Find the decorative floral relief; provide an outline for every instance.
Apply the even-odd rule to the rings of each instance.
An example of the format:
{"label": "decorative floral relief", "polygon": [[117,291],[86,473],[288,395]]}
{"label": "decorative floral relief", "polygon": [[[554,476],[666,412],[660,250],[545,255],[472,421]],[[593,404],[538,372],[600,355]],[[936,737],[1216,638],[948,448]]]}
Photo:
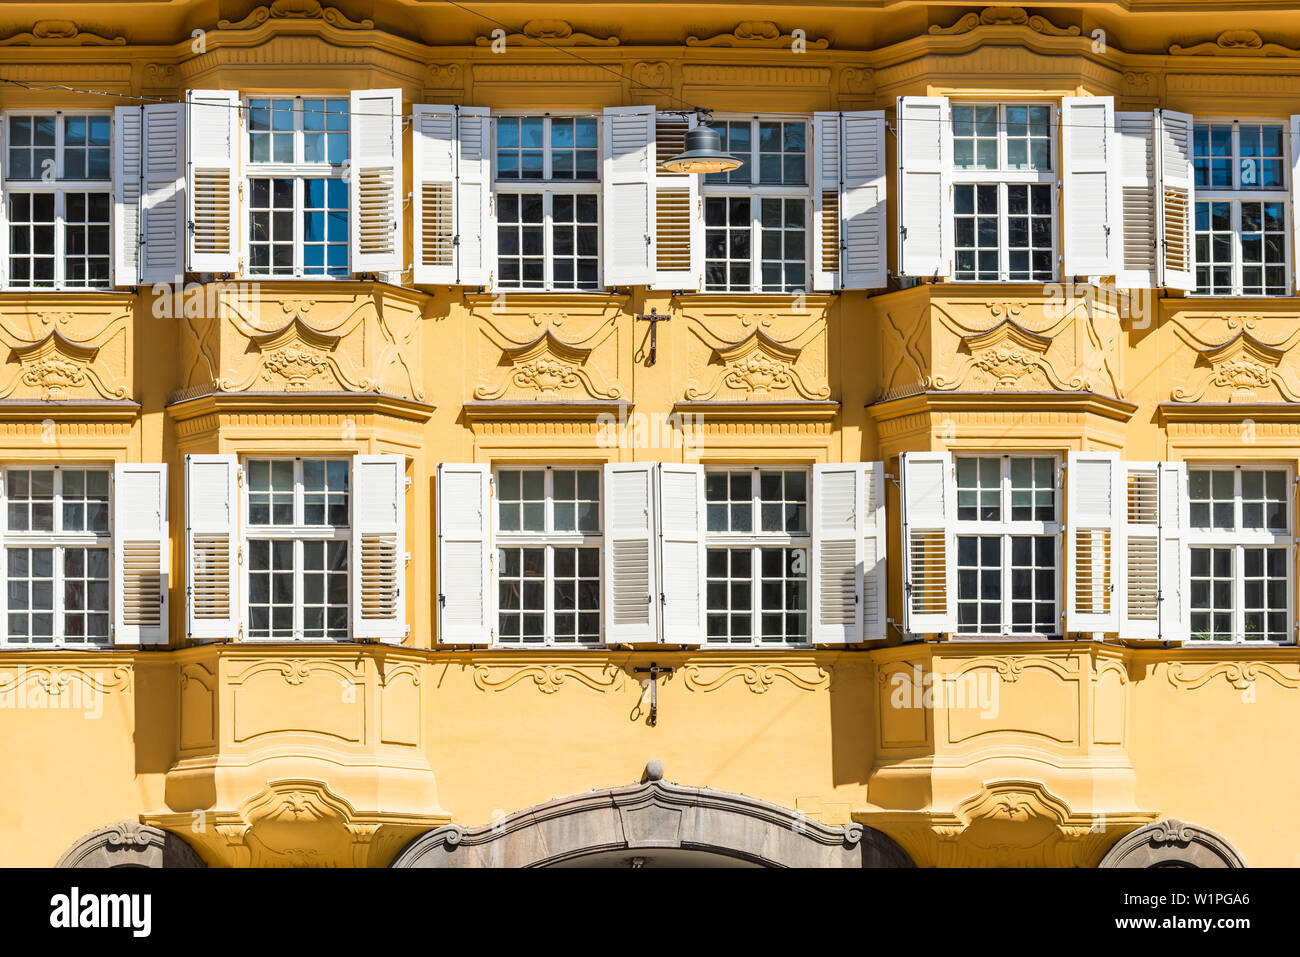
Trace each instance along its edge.
{"label": "decorative floral relief", "polygon": [[960,349],[971,357],[955,378],[950,379],[940,374],[934,376],[935,387],[939,389],[959,389],[964,384],[991,391],[1018,388],[1076,391],[1087,388],[1087,381],[1078,375],[1067,379],[1059,375],[1047,355],[1053,341],[1053,337],[1030,331],[1008,317],[992,328],[978,333],[961,336]]}
{"label": "decorative floral relief", "polygon": [[691,35],[686,38],[686,46],[717,47],[790,47],[798,39],[803,39],[808,49],[827,49],[831,42],[825,38],[810,40],[803,38],[796,38],[794,34],[785,34],[773,21],[753,20],[740,22],[731,33],[718,34],[711,37],[703,38]]}
{"label": "decorative floral relief", "polygon": [[[506,367],[509,371],[494,385],[483,383],[474,390],[474,398],[478,400],[493,400],[501,398],[513,387],[546,399],[560,399],[568,392],[595,399],[617,399],[622,396],[622,389],[617,385],[607,383],[589,363],[595,348],[613,332],[612,323],[599,330],[582,345],[566,342],[558,338],[548,325],[541,335],[529,342],[518,344],[503,340],[497,343],[500,352],[497,367]],[[493,339],[485,326],[484,333]]]}
{"label": "decorative floral relief", "polygon": [[1074,25],[1064,28],[1059,27],[1042,16],[1030,16],[1024,8],[1007,6],[987,7],[979,14],[969,13],[963,16],[955,23],[947,28],[932,24],[929,29],[930,35],[954,35],[967,33],[981,26],[1024,26],[1031,30],[1045,35],[1058,36],[1076,36],[1080,34],[1080,28]]}
{"label": "decorative floral relief", "polygon": [[368,30],[374,27],[374,20],[353,21],[335,7],[324,7],[316,0],[275,0],[271,5],[257,7],[240,21],[220,20],[217,27],[222,30],[248,30],[256,28],[271,19],[318,19],[341,29]]}
{"label": "decorative floral relief", "polygon": [[0,41],[0,46],[17,45],[66,45],[117,46],[126,44],[126,38],[122,36],[111,37],[88,31],[83,31],[74,21],[68,20],[43,19],[35,22],[30,32],[16,33]]}
{"label": "decorative floral relief", "polygon": [[1168,51],[1172,55],[1215,55],[1300,57],[1300,50],[1276,43],[1265,42],[1257,31],[1246,29],[1236,29],[1223,32],[1213,41],[1208,41],[1188,46],[1173,44]]}
{"label": "decorative floral relief", "polygon": [[[1285,356],[1300,338],[1300,330],[1295,331],[1279,345],[1265,344],[1244,327],[1228,340],[1216,345],[1210,345],[1175,320],[1174,331],[1198,354],[1193,370],[1206,369],[1198,384],[1177,385],[1170,395],[1175,402],[1197,402],[1214,390],[1227,392],[1226,401],[1230,403],[1276,401],[1276,396],[1287,402],[1300,402],[1300,393],[1287,371],[1281,368]],[[1263,396],[1263,392],[1273,392],[1274,396]]]}
{"label": "decorative floral relief", "polygon": [[704,384],[692,378],[685,391],[685,399],[697,401],[714,399],[723,388],[742,393],[747,400],[766,400],[785,392],[792,392],[796,397],[808,400],[818,400],[830,398],[829,386],[824,382],[809,383],[798,365],[804,347],[776,340],[760,328],[756,328],[739,342],[713,346],[708,366],[716,370]]}
{"label": "decorative floral relief", "polygon": [[298,347],[291,347],[274,351],[264,357],[262,379],[269,381],[276,376],[284,379],[285,389],[290,392],[307,390],[313,379],[328,375],[330,364],[324,357],[312,350]]}
{"label": "decorative floral relief", "polygon": [[[544,43],[577,46],[616,46],[621,42],[618,36],[598,37],[585,33],[575,31],[571,24],[566,21],[558,19],[534,19],[525,23],[520,33],[508,34],[505,38],[505,43],[536,44]],[[476,38],[476,44],[480,46],[489,46],[498,38],[488,35]]]}
{"label": "decorative floral relief", "polygon": [[106,399],[123,399],[128,395],[126,386],[105,381],[103,363],[97,362],[102,345],[69,340],[56,328],[39,341],[11,345],[10,361],[18,364],[17,375],[5,386],[0,388],[0,398],[8,398],[21,386],[38,391],[41,401],[64,401],[85,395]]}

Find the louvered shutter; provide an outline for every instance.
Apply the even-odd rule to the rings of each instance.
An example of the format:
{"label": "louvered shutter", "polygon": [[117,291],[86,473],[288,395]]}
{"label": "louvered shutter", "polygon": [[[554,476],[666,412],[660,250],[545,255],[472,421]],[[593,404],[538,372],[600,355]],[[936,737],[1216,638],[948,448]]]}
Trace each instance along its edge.
{"label": "louvered shutter", "polygon": [[1195,204],[1192,155],[1193,119],[1192,115],[1166,110],[1156,110],[1158,176],[1157,203],[1161,242],[1158,259],[1160,286],[1195,291],[1195,257],[1193,228]]}
{"label": "louvered shutter", "polygon": [[1116,159],[1113,143],[1114,110],[1112,97],[1064,97],[1062,103],[1064,272],[1068,276],[1109,276],[1114,274],[1117,263],[1111,225],[1114,219]]}
{"label": "louvered shutter", "polygon": [[652,164],[655,151],[655,109],[649,106],[607,107],[604,112],[603,210],[602,222],[604,262],[603,269],[605,286],[649,285],[655,278],[656,258],[653,233],[656,174]]}
{"label": "louvered shutter", "polygon": [[113,589],[114,643],[120,645],[166,645],[168,640],[169,563],[166,464],[119,464],[114,468],[113,509]]}
{"label": "louvered shutter", "polygon": [[1067,467],[1067,525],[1069,541],[1066,575],[1066,630],[1070,632],[1115,632],[1118,627],[1119,596],[1116,591],[1118,534],[1121,502],[1120,460],[1115,452],[1069,452]]}
{"label": "louvered shutter", "polygon": [[352,90],[350,127],[351,267],[352,273],[399,272],[403,271],[402,250],[402,93],[399,89]]}
{"label": "louvered shutter", "polygon": [[657,597],[654,504],[654,465],[649,463],[605,464],[605,525],[603,554],[605,577],[605,639],[607,644],[652,642],[657,640]]}
{"label": "louvered shutter", "polygon": [[1290,122],[1291,178],[1293,235],[1294,239],[1292,255],[1295,260],[1295,290],[1300,293],[1300,114],[1291,115]]}
{"label": "louvered shutter", "polygon": [[819,291],[832,291],[840,289],[841,225],[841,114],[837,112],[817,112],[813,117],[814,166],[813,189],[813,246],[812,289]]}
{"label": "louvered shutter", "polygon": [[400,644],[407,634],[406,603],[405,501],[406,496],[405,459],[403,455],[381,454],[356,454],[352,461],[351,523],[352,589],[351,627],[353,639],[375,639]]}
{"label": "louvered shutter", "polygon": [[951,139],[949,102],[946,97],[899,97],[897,108],[899,126],[898,163],[899,274],[904,276],[945,277],[951,273],[951,240],[949,183],[951,162]]}
{"label": "louvered shutter", "polygon": [[705,573],[704,518],[705,512],[704,471],[702,466],[664,463],[660,467],[658,484],[662,595],[662,641],[669,644],[700,645],[704,640],[704,587]]}
{"label": "louvered shutter", "polygon": [[115,107],[113,121],[113,209],[112,213],[113,285],[121,287],[134,287],[139,283],[141,166],[143,142],[143,108],[138,106]]}
{"label": "louvered shutter", "polygon": [[444,463],[439,465],[437,476],[437,565],[438,641],[443,644],[486,645],[491,641],[492,594],[494,586],[491,555],[491,499],[489,470],[486,465]]}
{"label": "louvered shutter", "polygon": [[848,289],[869,289],[885,287],[887,267],[885,247],[886,223],[885,129],[883,111],[845,112],[841,117],[842,175],[840,204],[841,220],[841,287]]}
{"label": "louvered shutter", "polygon": [[238,558],[239,547],[237,478],[238,466],[235,455],[186,455],[186,560],[187,637],[205,640],[234,638],[239,631]]}
{"label": "louvered shutter", "polygon": [[149,104],[144,107],[144,190],[141,202],[142,240],[139,256],[139,281],[147,284],[179,282],[183,278],[186,250],[187,220],[185,145],[185,104]]}
{"label": "louvered shutter", "polygon": [[[8,243],[9,235],[7,219],[8,196],[4,181],[4,173],[8,163],[4,159],[7,155],[7,139],[9,132],[8,120],[0,115],[0,289],[8,284]],[[3,611],[3,595],[0,593],[0,611]]]}
{"label": "louvered shutter", "polygon": [[879,504],[880,493],[878,463],[840,463],[814,466],[812,492],[812,639],[817,644],[857,643],[878,636],[865,629],[868,606],[871,610],[870,627],[883,631],[883,593],[879,593],[878,560],[881,552],[883,511]]}
{"label": "louvered shutter", "polygon": [[1153,288],[1156,279],[1157,223],[1154,165],[1154,138],[1155,116],[1152,111],[1137,112],[1116,112],[1115,121],[1119,157],[1118,168],[1121,237],[1117,245],[1119,259],[1115,275],[1116,285],[1120,288]]}
{"label": "louvered shutter", "polygon": [[188,190],[187,271],[206,273],[235,273],[238,269],[238,204],[239,126],[238,93],[231,91],[189,90],[187,94]]}
{"label": "louvered shutter", "polygon": [[456,173],[456,106],[417,105],[413,107],[412,142],[413,184],[413,283],[418,284],[457,284],[455,250],[457,235],[457,211],[455,207]]}
{"label": "louvered shutter", "polygon": [[1189,510],[1186,462],[1161,462],[1160,467],[1160,584],[1159,639],[1169,642],[1187,641],[1190,633],[1190,577],[1189,558],[1184,539],[1189,523]]}
{"label": "louvered shutter", "polygon": [[948,633],[955,630],[955,603],[956,584],[954,547],[955,495],[951,454],[947,452],[908,452],[901,455],[901,499],[903,504],[904,592],[904,632],[915,635]]}
{"label": "louvered shutter", "polygon": [[491,123],[488,108],[460,107],[457,114],[456,169],[457,182],[455,199],[457,280],[459,284],[469,286],[490,286],[495,265],[496,230],[491,191]]}
{"label": "louvered shutter", "polygon": [[863,462],[864,518],[862,531],[863,543],[863,624],[862,639],[866,641],[881,640],[887,638],[887,554],[885,465],[882,461]]}
{"label": "louvered shutter", "polygon": [[685,150],[685,134],[697,125],[696,116],[660,112],[655,115],[654,192],[655,213],[654,236],[655,269],[651,287],[658,289],[694,291],[701,287],[703,267],[703,225],[698,175],[686,173],[676,173],[665,170],[662,163]]}
{"label": "louvered shutter", "polygon": [[1123,639],[1154,639],[1159,635],[1160,585],[1160,462],[1121,462],[1121,505],[1119,551],[1121,557],[1118,638]]}

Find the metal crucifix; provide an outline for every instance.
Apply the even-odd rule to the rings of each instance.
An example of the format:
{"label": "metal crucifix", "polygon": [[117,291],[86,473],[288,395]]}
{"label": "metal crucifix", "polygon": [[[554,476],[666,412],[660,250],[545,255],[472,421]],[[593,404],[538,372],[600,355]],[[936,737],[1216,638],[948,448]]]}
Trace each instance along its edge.
{"label": "metal crucifix", "polygon": [[659,314],[653,306],[649,314],[640,314],[636,316],[637,320],[650,322],[650,339],[647,365],[651,366],[655,364],[657,356],[657,326],[659,322],[667,321],[672,317],[664,314]]}
{"label": "metal crucifix", "polygon": [[671,667],[660,667],[654,661],[649,668],[638,667],[633,669],[637,673],[648,673],[650,677],[650,708],[649,723],[651,727],[657,726],[657,680],[660,675],[672,675],[675,669]]}

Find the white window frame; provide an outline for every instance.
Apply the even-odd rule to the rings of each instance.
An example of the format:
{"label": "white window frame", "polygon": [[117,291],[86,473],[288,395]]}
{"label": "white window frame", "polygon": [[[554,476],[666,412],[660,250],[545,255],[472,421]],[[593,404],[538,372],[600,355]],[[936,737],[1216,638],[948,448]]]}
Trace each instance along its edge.
{"label": "white window frame", "polygon": [[[1284,462],[1262,461],[1239,465],[1215,461],[1187,461],[1188,484],[1184,492],[1188,509],[1188,521],[1183,537],[1190,582],[1191,549],[1202,547],[1230,547],[1232,551],[1233,600],[1232,605],[1233,624],[1231,640],[1196,639],[1190,625],[1193,610],[1189,585],[1187,601],[1188,645],[1197,647],[1232,646],[1278,647],[1296,644],[1295,553],[1295,468]],[[1286,590],[1287,598],[1285,640],[1280,642],[1262,639],[1244,640],[1244,550],[1252,547],[1285,548]],[[1287,512],[1287,527],[1280,531],[1242,528],[1242,471],[1282,471],[1284,475],[1284,500]],[[1190,490],[1191,474],[1198,471],[1231,472],[1234,476],[1233,506],[1235,527],[1231,530],[1197,528],[1192,525],[1190,510]]]}
{"label": "white window frame", "polygon": [[[1293,247],[1292,173],[1291,160],[1293,148],[1289,117],[1213,117],[1196,115],[1193,124],[1193,143],[1197,127],[1230,126],[1232,152],[1228,163],[1232,174],[1232,188],[1218,188],[1196,184],[1192,217],[1192,238],[1194,243],[1200,234],[1196,227],[1197,209],[1202,202],[1231,202],[1232,225],[1232,289],[1229,293],[1202,291],[1200,286],[1188,292],[1189,296],[1274,299],[1293,295],[1295,251]],[[1278,293],[1244,293],[1243,288],[1244,265],[1242,251],[1241,203],[1251,202],[1280,203],[1283,210],[1284,265],[1285,289]],[[1281,159],[1284,185],[1271,189],[1241,187],[1241,170],[1240,129],[1242,125],[1281,126],[1283,147]],[[1193,145],[1191,155],[1195,180],[1195,154]]]}
{"label": "white window frame", "polygon": [[[241,538],[244,556],[241,573],[241,619],[247,623],[245,634],[247,640],[255,642],[280,642],[337,643],[351,641],[350,630],[339,637],[304,637],[303,541],[342,541],[346,543],[348,612],[350,622],[357,612],[352,608],[353,578],[357,571],[353,568],[351,543],[352,537],[354,481],[351,456],[334,454],[272,455],[249,453],[240,456],[240,465],[244,478],[240,492]],[[291,637],[253,636],[250,609],[251,544],[253,540],[290,540],[294,542],[294,598],[293,633]],[[303,464],[307,461],[343,461],[348,471],[348,526],[342,527],[327,525],[305,525],[304,520],[305,490],[303,480]],[[290,525],[253,525],[250,520],[251,483],[248,479],[250,463],[255,461],[289,461],[294,463],[294,522]]]}
{"label": "white window frame", "polygon": [[[491,201],[493,205],[492,229],[499,229],[497,194],[541,195],[543,199],[543,257],[545,278],[541,286],[525,285],[502,287],[499,272],[500,253],[494,240],[491,269],[495,288],[507,293],[558,292],[581,294],[601,293],[604,289],[604,242],[605,212],[602,201],[603,118],[600,114],[578,111],[506,110],[493,112],[491,118]],[[576,285],[570,286],[556,286],[554,278],[554,234],[553,203],[555,194],[590,194],[596,196],[597,214],[596,260],[597,282],[594,289],[584,289]],[[498,174],[498,119],[543,116],[543,175],[541,179],[499,179]],[[597,176],[593,179],[552,179],[551,120],[589,118],[595,119],[597,133]]]}
{"label": "white window frame", "polygon": [[[958,108],[997,106],[998,168],[993,170],[965,168],[957,165],[954,158],[948,167],[951,174],[945,213],[953,227],[945,232],[953,237],[951,281],[964,283],[1021,282],[1039,285],[1059,279],[1061,272],[1060,218],[1062,213],[1059,192],[1055,187],[1061,175],[1060,108],[1058,101],[1030,99],[1019,100],[951,100],[949,107],[950,125],[945,134],[955,146],[955,121],[950,118]],[[1052,236],[1051,258],[1052,275],[1044,279],[1009,279],[1008,206],[1007,186],[1013,184],[1043,184],[1049,187]],[[983,185],[996,184],[998,188],[999,267],[997,279],[958,278],[955,233],[955,190],[958,185]],[[1048,144],[1050,153],[1050,167],[1046,170],[1008,169],[1007,107],[1047,106],[1050,112]]]}
{"label": "white window frame", "polygon": [[[1008,452],[1004,450],[963,450],[952,451],[955,499],[952,504],[953,538],[953,563],[957,566],[961,537],[1000,537],[1001,589],[1001,630],[996,633],[960,631],[960,583],[955,584],[953,596],[954,638],[973,640],[1000,638],[1027,640],[1058,638],[1064,634],[1063,615],[1066,568],[1063,553],[1063,494],[1061,474],[1063,456],[1057,452],[1038,450]],[[1012,537],[1052,537],[1054,541],[1055,575],[1054,620],[1057,626],[1053,633],[1012,631],[1012,609],[1013,605],[1011,547]],[[1053,463],[1054,520],[1050,522],[1038,521],[1013,521],[1011,517],[1012,495],[1011,460],[1022,459],[1051,459]],[[966,458],[998,458],[1000,465],[1000,521],[963,520],[959,518],[960,486],[955,478],[960,460]]]}
{"label": "white window frame", "polygon": [[[4,603],[5,615],[0,642],[3,647],[31,650],[54,648],[92,649],[113,647],[114,583],[114,534],[113,509],[114,499],[113,464],[106,462],[10,462],[3,465],[4,494],[0,504],[0,542],[0,587],[8,588],[8,552],[10,548],[51,548],[54,553],[52,568],[54,635],[52,642],[11,641],[9,636],[7,595]],[[103,641],[75,640],[69,641],[64,633],[64,598],[63,551],[68,548],[104,548],[108,554],[107,585],[110,603],[104,613],[108,617],[109,633]],[[67,532],[62,531],[63,478],[67,471],[102,470],[108,476],[108,528],[106,532],[83,531]],[[45,471],[54,472],[54,493],[51,501],[55,527],[53,531],[11,531],[8,527],[8,510],[11,473],[15,471]]]}
{"label": "white window frame", "polygon": [[[806,465],[778,463],[755,465],[740,463],[718,463],[705,466],[705,521],[704,542],[705,566],[701,571],[701,586],[705,603],[705,631],[701,647],[715,649],[804,648],[813,645],[813,589],[816,584],[812,569],[813,469]],[[807,606],[804,612],[806,627],[803,639],[796,641],[762,641],[762,585],[761,552],[763,548],[803,549],[805,553],[805,575]],[[732,549],[748,547],[751,554],[751,641],[744,642],[715,638],[708,636],[707,621],[710,613],[707,604],[708,567],[707,558],[710,549]],[[801,534],[761,531],[761,472],[799,472],[805,475],[805,532]],[[707,529],[707,483],[711,474],[749,472],[753,475],[750,500],[751,514],[751,532],[714,532]]]}
{"label": "white window frame", "polygon": [[[604,571],[606,489],[602,464],[584,462],[547,465],[501,462],[492,465],[493,494],[491,499],[493,539],[491,626],[494,646],[505,648],[600,648],[605,646],[605,618],[609,599]],[[500,549],[540,548],[544,550],[545,566],[543,583],[545,620],[542,641],[506,640],[501,635],[499,600],[501,564]],[[555,628],[555,552],[557,548],[592,548],[596,550],[601,605],[596,611],[599,630],[596,641],[558,641]],[[592,471],[597,475],[598,489],[597,528],[592,531],[557,531],[554,527],[554,476],[557,471]],[[500,477],[502,472],[541,472],[544,476],[543,503],[544,531],[502,530],[500,524],[502,498]]]}
{"label": "white window frame", "polygon": [[[348,256],[344,275],[333,275],[328,272],[328,255],[326,255],[326,272],[306,273],[304,262],[304,226],[305,179],[340,179],[346,184],[354,159],[351,155],[351,125],[349,92],[340,94],[322,94],[244,93],[241,102],[244,118],[239,134],[239,150],[246,158],[241,179],[244,201],[239,204],[243,221],[239,226],[243,234],[241,249],[244,265],[243,274],[249,278],[271,280],[346,281],[352,277],[351,234],[356,225],[350,190],[347,199],[348,237],[344,243]],[[252,237],[251,218],[253,179],[289,179],[293,181],[294,195],[293,219],[294,253],[293,273],[254,272],[251,260]],[[349,129],[342,132],[349,145],[349,158],[342,163],[303,162],[305,137],[303,100],[342,100],[349,112]],[[251,102],[264,99],[293,101],[293,129],[294,159],[293,163],[253,162],[251,146]]]}
{"label": "white window frame", "polygon": [[[89,293],[113,290],[114,232],[112,157],[114,139],[113,110],[93,109],[68,109],[38,110],[20,109],[4,110],[0,117],[4,125],[0,141],[3,145],[4,190],[0,200],[4,202],[4,229],[8,231],[8,200],[11,193],[53,193],[55,198],[54,221],[54,248],[55,280],[52,286],[18,285],[14,283],[8,261],[10,256],[8,235],[0,246],[6,251],[3,272],[9,289],[47,292],[66,291]],[[109,275],[103,285],[71,285],[67,283],[65,213],[67,192],[103,193],[108,197],[109,217],[107,222]],[[52,115],[55,119],[55,181],[45,182],[40,179],[14,180],[10,169],[10,120],[14,117],[35,117]],[[63,120],[68,116],[101,116],[109,118],[110,174],[103,179],[64,180],[65,150],[65,124]]]}
{"label": "white window frame", "polygon": [[[707,245],[701,256],[704,274],[701,278],[701,291],[706,293],[739,294],[790,294],[810,291],[812,287],[814,219],[813,215],[814,173],[819,158],[816,154],[814,119],[811,114],[788,113],[742,114],[719,114],[709,119],[716,124],[746,121],[751,125],[751,148],[742,168],[750,173],[749,183],[725,182],[709,182],[706,174],[700,177],[699,190],[703,209],[711,198],[749,197],[750,201],[750,288],[723,290],[707,284]],[[801,290],[764,290],[762,279],[762,244],[761,207],[763,198],[781,199],[794,198],[803,200],[805,205],[804,249],[805,281]],[[805,127],[805,184],[801,186],[759,183],[759,125],[764,122],[802,122]],[[707,216],[703,216],[702,241],[707,242]]]}

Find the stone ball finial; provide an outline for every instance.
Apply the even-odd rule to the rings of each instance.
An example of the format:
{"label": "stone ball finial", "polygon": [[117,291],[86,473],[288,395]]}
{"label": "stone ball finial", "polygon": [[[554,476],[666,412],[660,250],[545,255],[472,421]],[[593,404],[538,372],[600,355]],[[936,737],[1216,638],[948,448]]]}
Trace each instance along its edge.
{"label": "stone ball finial", "polygon": [[662,761],[656,759],[652,759],[646,763],[643,779],[644,782],[651,782],[663,780],[664,771]]}

